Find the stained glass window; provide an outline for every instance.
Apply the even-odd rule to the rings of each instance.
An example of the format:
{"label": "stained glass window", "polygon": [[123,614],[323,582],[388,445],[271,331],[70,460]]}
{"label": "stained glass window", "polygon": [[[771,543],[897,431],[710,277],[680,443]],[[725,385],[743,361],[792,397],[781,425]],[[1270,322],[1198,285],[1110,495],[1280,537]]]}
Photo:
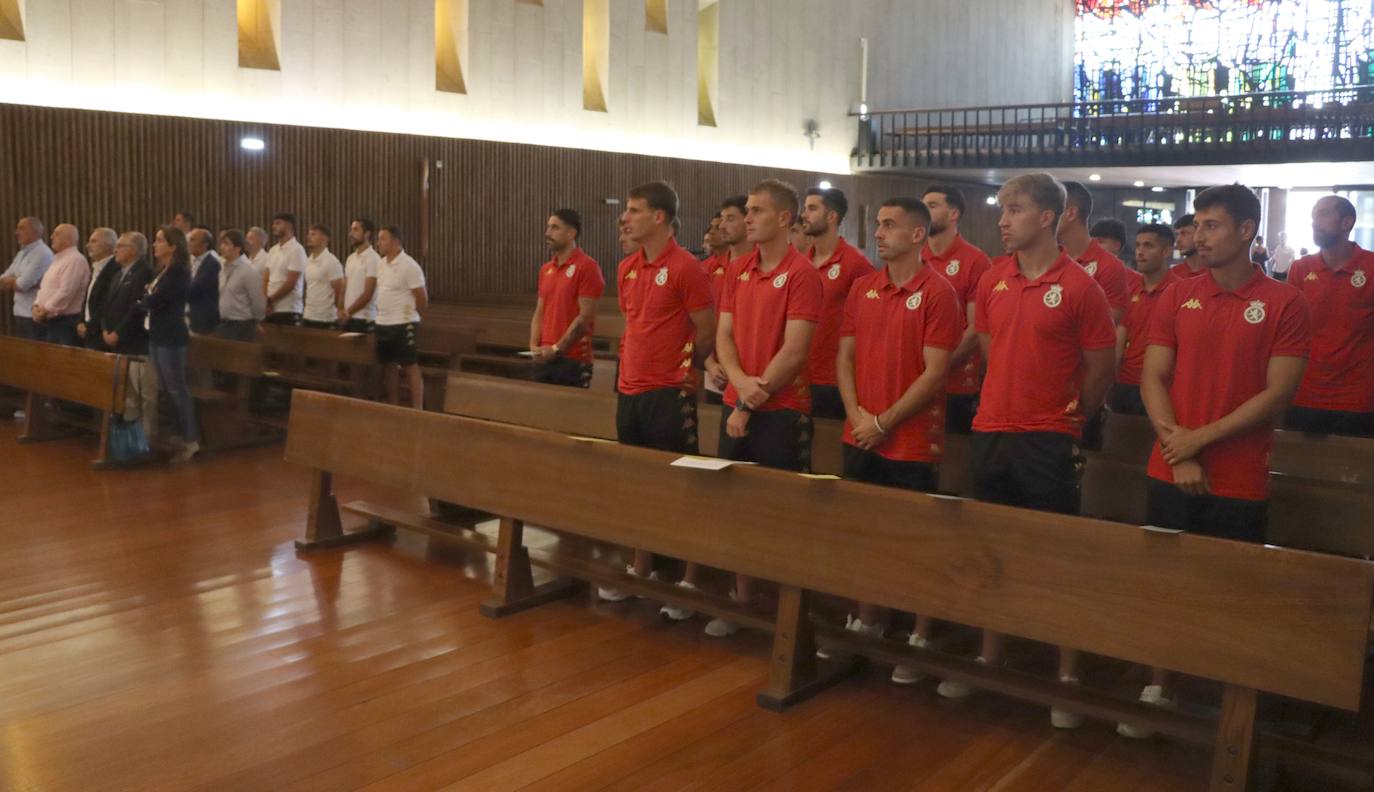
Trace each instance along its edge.
{"label": "stained glass window", "polygon": [[1075,99],[1081,102],[1202,96],[1277,91],[1306,91],[1374,84],[1374,0],[1077,0]]}

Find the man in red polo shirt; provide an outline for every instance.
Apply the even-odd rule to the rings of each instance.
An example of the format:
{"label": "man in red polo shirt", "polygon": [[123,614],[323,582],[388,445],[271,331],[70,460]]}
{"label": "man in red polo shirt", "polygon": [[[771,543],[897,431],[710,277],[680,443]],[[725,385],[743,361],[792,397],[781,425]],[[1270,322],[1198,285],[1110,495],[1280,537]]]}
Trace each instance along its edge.
{"label": "man in red polo shirt", "polygon": [[[1309,308],[1296,288],[1269,278],[1248,255],[1262,215],[1259,198],[1245,186],[1234,184],[1206,189],[1195,198],[1196,246],[1206,273],[1172,283],[1158,300],[1151,322],[1141,384],[1142,397],[1159,439],[1150,454],[1147,518],[1152,525],[1242,541],[1263,542],[1269,493],[1269,458],[1275,423],[1298,389],[1311,342]],[[1162,706],[1172,701],[1169,672],[1155,668],[1151,682],[1142,691],[1140,700]],[[1149,737],[1149,730],[1121,723],[1117,731],[1129,737]]]}
{"label": "man in red polo shirt", "polygon": [[975,293],[978,282],[991,264],[990,258],[982,251],[965,240],[959,233],[959,223],[966,208],[965,198],[959,188],[949,185],[936,184],[927,188],[922,198],[931,215],[930,234],[920,256],[924,262],[952,284],[966,316],[964,335],[952,356],[947,384],[946,431],[967,435],[970,431],[981,385],[984,360],[978,346],[978,336],[974,324]]}
{"label": "man in red polo shirt", "polygon": [[[749,241],[757,247],[750,255],[732,265],[722,298],[716,348],[719,361],[730,379],[725,395],[717,456],[801,472],[809,469],[812,429],[809,386],[805,370],[814,330],[820,317],[823,292],[820,276],[808,260],[789,243],[789,231],[800,209],[795,191],[789,184],[771,179],[759,183],[748,195],[746,225]],[[718,618],[707,625],[707,635],[722,637],[734,633],[738,626]],[[748,577],[738,575],[735,596],[741,603],[749,603],[752,585]]]}
{"label": "man in red polo shirt", "polygon": [[[624,235],[639,248],[620,263],[618,270],[618,300],[625,319],[618,376],[617,436],[620,443],[688,454],[698,452],[694,370],[711,352],[715,322],[709,285],[699,262],[673,239],[673,223],[678,211],[678,195],[664,182],[651,182],[631,189],[621,219]],[[650,577],[653,555],[637,549],[629,573]],[[602,588],[601,598],[616,602],[627,597],[622,591]],[[681,585],[694,586],[692,577],[685,577]]]}
{"label": "man in red polo shirt", "polygon": [[[838,384],[847,415],[843,437],[844,477],[866,482],[921,491],[936,491],[944,441],[944,418],[941,410],[951,354],[963,336],[963,310],[952,285],[921,260],[931,216],[925,204],[913,198],[899,197],[886,200],[878,212],[875,240],[885,268],[856,280],[846,302],[837,361]],[[885,617],[880,607],[860,602],[857,619],[851,619],[846,629],[881,636]],[[930,618],[921,615],[908,642],[914,646],[925,646],[930,634]],[[900,684],[912,684],[922,677],[913,668],[897,666],[891,680]]]}
{"label": "man in red polo shirt", "polygon": [[1288,428],[1309,432],[1374,437],[1374,343],[1374,263],[1374,252],[1366,251],[1349,239],[1357,218],[1354,206],[1342,196],[1330,195],[1319,199],[1312,210],[1312,229],[1318,252],[1293,263],[1287,282],[1301,291],[1312,309],[1312,346],[1310,362],[1286,420]]}
{"label": "man in red polo shirt", "polygon": [[1067,180],[1063,185],[1066,192],[1066,207],[1058,229],[1058,240],[1068,254],[1088,272],[1104,291],[1111,309],[1114,322],[1119,324],[1127,309],[1129,300],[1128,270],[1122,260],[1108,251],[1090,235],[1087,223],[1093,208],[1092,195],[1082,183]]}
{"label": "man in red polo shirt", "polygon": [[1168,269],[1168,260],[1174,245],[1175,237],[1173,229],[1163,224],[1148,224],[1140,228],[1136,236],[1135,257],[1137,268],[1132,279],[1132,293],[1129,308],[1121,324],[1117,329],[1119,369],[1108,402],[1112,412],[1133,415],[1146,415],[1140,393],[1140,378],[1144,360],[1151,315],[1165,287],[1180,279]]}
{"label": "man in red polo shirt", "polygon": [[[998,195],[1002,211],[998,227],[1009,255],[996,260],[977,286],[975,324],[989,365],[973,429],[972,447],[974,492],[977,499],[1034,509],[1072,514],[1079,510],[1079,484],[1083,462],[1079,446],[1084,419],[1098,413],[1109,390],[1115,368],[1115,331],[1107,299],[1091,275],[1059,247],[1054,234],[1066,205],[1065,187],[1047,173],[1018,176],[1005,183]],[[998,634],[985,630],[981,662],[999,666],[1003,646]],[[1077,652],[1062,648],[1059,679],[1066,683],[1077,683]],[[1058,728],[1076,728],[1083,720],[1077,713],[1053,709],[1051,721]],[[938,687],[942,696],[957,698],[970,694],[970,686],[947,680]]]}
{"label": "man in red polo shirt", "polygon": [[814,333],[807,369],[811,389],[812,417],[845,418],[845,406],[840,397],[836,376],[836,360],[846,299],[855,280],[873,273],[874,268],[867,258],[839,235],[839,228],[847,213],[848,203],[843,191],[823,188],[808,188],[801,212],[801,218],[806,236],[812,241],[806,254],[821,277],[824,292],[821,316]]}
{"label": "man in red polo shirt", "polygon": [[581,216],[574,209],[557,209],[547,221],[545,239],[554,257],[540,269],[537,302],[531,324],[531,353],[536,363],[535,378],[538,382],[586,388],[590,386],[593,368],[591,342],[596,314],[596,303],[604,291],[605,281],[599,265],[582,251],[578,243],[581,230]]}
{"label": "man in red polo shirt", "polygon": [[[724,287],[729,278],[728,274],[732,263],[741,259],[753,250],[753,244],[748,241],[745,220],[747,209],[747,195],[740,194],[728,198],[721,204],[719,236],[724,251],[717,257],[721,267],[709,271],[713,301],[718,319]],[[719,405],[725,389],[728,385],[728,376],[713,352],[705,361],[706,403]]]}
{"label": "man in red polo shirt", "polygon": [[1206,270],[1199,258],[1194,240],[1195,230],[1195,218],[1193,214],[1185,214],[1178,218],[1173,225],[1177,237],[1175,245],[1177,253],[1181,260],[1170,268],[1171,273],[1180,278],[1192,277],[1203,274]]}

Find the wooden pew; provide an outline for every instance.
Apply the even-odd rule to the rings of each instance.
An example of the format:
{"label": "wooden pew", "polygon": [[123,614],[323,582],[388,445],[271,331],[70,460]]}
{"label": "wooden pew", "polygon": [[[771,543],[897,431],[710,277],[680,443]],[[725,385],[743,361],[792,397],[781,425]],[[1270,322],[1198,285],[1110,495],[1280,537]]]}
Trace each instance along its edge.
{"label": "wooden pew", "polygon": [[[372,334],[347,334],[337,331],[268,324],[262,324],[260,338],[268,355],[269,370],[263,373],[271,380],[295,387],[346,393],[363,397],[375,395],[376,339]],[[350,376],[341,376],[337,373],[340,365],[349,367]]]}
{"label": "wooden pew", "polygon": [[[1374,529],[1369,516],[1374,513],[1374,488],[1317,475],[1341,476],[1359,462],[1353,453],[1349,464],[1309,466],[1312,475],[1273,474],[1269,540],[1285,546],[1364,557],[1374,556]],[[450,377],[444,409],[447,413],[600,438],[614,440],[615,394],[580,391],[498,378],[458,374]],[[1119,449],[1127,443],[1114,436],[1110,422],[1102,453],[1090,452],[1082,486],[1082,514],[1137,525],[1146,523],[1146,463],[1148,444],[1131,459]],[[940,491],[963,496],[972,495],[970,437],[947,434],[940,472]],[[842,474],[842,422],[818,418],[813,422],[812,471],[836,475]],[[700,453],[715,454],[721,409],[703,404],[698,407]],[[1290,439],[1285,447],[1294,466],[1306,465]],[[1332,438],[1342,445],[1369,443],[1348,438]],[[1135,430],[1135,422],[1117,423]]]}
{"label": "wooden pew", "polygon": [[[191,390],[196,406],[203,444],[206,450],[220,450],[265,444],[282,440],[282,433],[253,415],[251,406],[253,385],[265,374],[266,350],[262,344],[234,341],[206,335],[193,335],[188,350],[188,368],[211,373],[211,383],[194,385]],[[231,381],[225,386],[214,382],[214,375],[223,375]]]}
{"label": "wooden pew", "polygon": [[[778,710],[816,693],[831,680],[817,670],[809,602],[811,591],[850,598],[1219,681],[1225,686],[1220,725],[1184,712],[1160,709],[1098,691],[980,665],[966,658],[831,630],[851,651],[1099,719],[1137,723],[1213,749],[1212,790],[1248,789],[1259,737],[1255,720],[1260,692],[1353,711],[1360,705],[1374,585],[1374,563],[1140,528],[840,481],[812,480],[784,472],[743,465],[715,472],[669,467],[675,455],[462,417],[412,411],[316,393],[295,393],[285,459],[314,471],[304,550],[341,545],[385,533],[381,518],[362,534],[344,534],[331,486],[335,473],[455,502],[502,516],[496,547],[498,575],[487,612],[498,616],[567,593],[568,585],[532,586],[532,554],[521,543],[525,521],[598,541],[642,548],[780,583],[777,619],[757,617],[748,623],[775,625],[769,687],[758,696],[762,705]],[[657,599],[698,608],[701,595],[685,598],[669,584],[638,581],[636,585]],[[540,560],[565,573],[628,584],[627,576],[574,567],[547,556]],[[702,509],[708,503],[730,503],[730,509]]]}
{"label": "wooden pew", "polygon": [[0,383],[26,392],[24,427],[18,439],[23,443],[67,436],[71,433],[58,427],[46,403],[49,398],[91,407],[98,412],[99,450],[93,466],[101,469],[112,464],[109,445],[112,415],[123,412],[128,382],[129,360],[124,356],[3,336],[0,340]]}

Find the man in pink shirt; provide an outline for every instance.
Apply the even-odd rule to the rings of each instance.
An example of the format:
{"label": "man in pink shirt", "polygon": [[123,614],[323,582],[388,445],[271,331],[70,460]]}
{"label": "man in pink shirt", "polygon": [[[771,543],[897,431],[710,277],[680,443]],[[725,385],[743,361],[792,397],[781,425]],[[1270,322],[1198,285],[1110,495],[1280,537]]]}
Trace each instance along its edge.
{"label": "man in pink shirt", "polygon": [[71,224],[61,224],[52,231],[51,248],[55,254],[52,263],[42,279],[34,302],[33,315],[37,340],[71,346],[82,346],[77,328],[83,317],[85,299],[91,276],[90,266],[78,249],[79,231]]}

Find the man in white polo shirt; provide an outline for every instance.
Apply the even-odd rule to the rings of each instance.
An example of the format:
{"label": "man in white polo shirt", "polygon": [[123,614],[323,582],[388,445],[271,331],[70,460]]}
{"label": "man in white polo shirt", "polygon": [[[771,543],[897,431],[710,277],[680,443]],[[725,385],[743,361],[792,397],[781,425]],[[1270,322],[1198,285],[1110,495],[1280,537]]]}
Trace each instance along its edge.
{"label": "man in white polo shirt", "polygon": [[424,275],[418,263],[404,251],[401,231],[395,226],[383,226],[378,235],[378,251],[381,256],[377,279],[377,315],[375,327],[378,360],[383,367],[387,400],[393,404],[399,404],[399,373],[402,368],[406,373],[413,409],[423,409],[423,382],[418,363],[416,338],[420,321],[420,311],[427,309],[428,300]]}
{"label": "man in white polo shirt", "polygon": [[307,235],[307,244],[309,251],[305,272],[305,290],[303,326],[316,329],[335,329],[344,293],[344,273],[343,266],[329,248],[332,234],[327,226],[317,224],[311,226]]}
{"label": "man in white polo shirt", "polygon": [[274,216],[271,227],[276,243],[268,253],[266,283],[268,310],[267,323],[295,325],[299,324],[303,310],[304,274],[307,256],[305,249],[295,237],[296,219],[292,213],[280,213]]}
{"label": "man in white polo shirt", "polygon": [[380,257],[373,246],[376,230],[375,222],[360,216],[352,221],[349,232],[349,239],[352,249],[345,266],[345,278],[344,311],[340,318],[340,326],[346,331],[363,333],[370,332],[376,319],[376,289]]}

